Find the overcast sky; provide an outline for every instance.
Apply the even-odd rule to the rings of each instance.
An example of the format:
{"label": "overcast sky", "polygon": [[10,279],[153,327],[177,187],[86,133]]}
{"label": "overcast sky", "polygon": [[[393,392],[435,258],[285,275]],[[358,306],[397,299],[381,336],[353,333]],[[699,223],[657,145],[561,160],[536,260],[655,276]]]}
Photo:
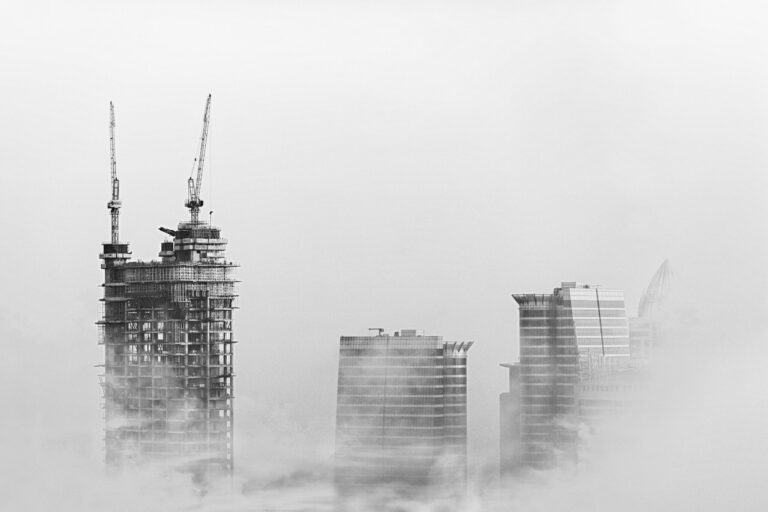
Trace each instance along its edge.
{"label": "overcast sky", "polygon": [[164,237],[157,229],[187,219],[186,184],[199,141],[205,96],[213,94],[208,160],[201,196],[230,243],[228,257],[241,265],[240,309],[235,315],[237,464],[257,471],[265,453],[288,469],[295,460],[329,461],[333,447],[338,337],[366,333],[368,327],[415,328],[453,340],[477,342],[470,352],[470,460],[474,468],[494,463],[498,452],[498,394],[506,389],[506,376],[498,363],[517,359],[517,313],[511,293],[549,292],[562,281],[580,281],[624,289],[630,315],[656,268],[669,257],[677,286],[712,347],[722,344],[746,354],[757,349],[765,322],[768,247],[765,230],[768,151],[768,10],[758,2],[678,1],[524,1],[364,2],[17,2],[0,16],[0,214],[3,242],[0,296],[2,395],[8,411],[0,419],[0,434],[24,433],[39,447],[77,442],[98,462],[101,433],[97,365],[103,357],[94,326],[100,315],[100,243],[109,239],[108,103],[115,103],[122,239],[131,243],[134,260],[155,258]]}

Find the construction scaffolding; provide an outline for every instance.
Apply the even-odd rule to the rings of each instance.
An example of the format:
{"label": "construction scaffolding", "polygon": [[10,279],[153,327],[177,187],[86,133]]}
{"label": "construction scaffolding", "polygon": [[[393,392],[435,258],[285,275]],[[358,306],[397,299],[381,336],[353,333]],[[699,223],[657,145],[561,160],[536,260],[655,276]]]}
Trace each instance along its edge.
{"label": "construction scaffolding", "polygon": [[[233,352],[232,315],[237,295],[232,263],[212,261],[214,257],[201,256],[197,263],[177,263],[173,257],[166,256],[163,262],[129,262],[127,258],[104,258],[104,314],[99,326],[99,340],[105,347],[104,399],[106,422],[106,454],[109,464],[179,456],[231,470],[233,462]],[[223,246],[219,243],[207,244],[207,239],[195,239],[196,244],[216,247],[216,257],[222,256]],[[209,227],[200,222],[201,229]]]}
{"label": "construction scaffolding", "polygon": [[[233,467],[233,348],[232,313],[237,308],[236,265],[225,259],[227,240],[221,237],[220,229],[200,220],[196,212],[203,203],[199,197],[204,151],[201,151],[196,182],[190,178],[193,196],[186,202],[192,213],[192,220],[178,224],[177,230],[160,229],[174,238],[161,243],[160,261],[132,262],[128,244],[119,240],[117,216],[120,205],[114,145],[114,110],[110,103],[110,133],[112,196],[108,206],[112,220],[112,241],[103,244],[101,256],[104,272],[102,317],[98,324],[98,341],[105,349],[104,374],[99,376],[104,398],[106,459],[109,467],[117,468],[127,464],[156,462],[206,472],[215,469],[231,471]],[[207,135],[210,104],[210,95],[206,103],[202,148]]]}

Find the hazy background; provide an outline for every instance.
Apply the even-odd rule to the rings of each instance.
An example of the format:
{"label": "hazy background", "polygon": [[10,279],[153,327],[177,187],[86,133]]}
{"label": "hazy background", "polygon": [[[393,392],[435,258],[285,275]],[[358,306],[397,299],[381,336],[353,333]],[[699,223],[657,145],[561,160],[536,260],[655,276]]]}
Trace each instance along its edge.
{"label": "hazy background", "polygon": [[[100,243],[109,238],[108,102],[116,106],[118,171],[121,182],[121,238],[131,243],[134,259],[155,259],[163,236],[157,229],[187,219],[186,184],[199,141],[205,95],[213,94],[208,162],[201,195],[230,243],[229,258],[241,264],[240,310],[236,315],[236,464],[242,478],[268,482],[305,467],[321,473],[332,459],[338,336],[367,333],[367,327],[416,328],[454,340],[475,340],[469,362],[470,462],[474,474],[495,474],[498,450],[498,394],[506,389],[506,375],[498,363],[517,359],[517,317],[512,292],[548,292],[562,281],[577,280],[625,289],[630,315],[657,266],[669,257],[691,330],[675,377],[680,401],[699,396],[692,409],[675,408],[682,437],[720,417],[719,430],[691,445],[693,450],[736,439],[747,444],[709,463],[725,472],[707,474],[716,481],[750,482],[768,467],[745,465],[768,420],[763,366],[768,247],[764,229],[768,130],[768,9],[760,2],[674,1],[537,1],[456,2],[28,2],[5,5],[0,21],[0,216],[2,229],[0,295],[1,500],[17,511],[53,503],[63,510],[126,505],[139,497],[124,486],[102,482],[100,392],[96,376],[103,355],[94,326],[100,315]],[[705,468],[683,453],[698,483]],[[758,491],[731,487],[734,497]],[[645,468],[671,465],[651,458]],[[571,499],[567,489],[547,499]]]}

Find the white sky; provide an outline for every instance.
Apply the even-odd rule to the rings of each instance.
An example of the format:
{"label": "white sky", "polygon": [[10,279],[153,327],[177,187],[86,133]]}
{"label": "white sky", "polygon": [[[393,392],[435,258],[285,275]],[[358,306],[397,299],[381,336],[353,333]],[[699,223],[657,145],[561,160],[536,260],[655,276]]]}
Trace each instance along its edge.
{"label": "white sky", "polygon": [[[122,187],[121,236],[132,244],[134,259],[155,259],[163,236],[157,229],[186,219],[186,180],[196,154],[205,95],[213,93],[208,166],[201,194],[230,243],[229,256],[241,265],[241,309],[235,317],[238,462],[243,465],[272,449],[274,459],[298,447],[322,462],[332,451],[338,336],[365,333],[368,327],[417,328],[452,339],[477,341],[470,354],[470,448],[473,465],[496,462],[498,427],[497,395],[507,386],[501,363],[516,358],[517,319],[511,293],[549,291],[563,281],[577,280],[625,289],[630,313],[660,262],[671,259],[678,289],[687,298],[713,344],[751,339],[764,327],[767,246],[764,228],[768,131],[767,10],[760,2],[674,1],[538,1],[460,2],[25,2],[6,7],[0,21],[0,214],[3,236],[0,307],[5,356],[0,364],[3,396],[19,413],[0,419],[0,434],[33,421],[35,440],[77,437],[96,450],[100,444],[99,393],[94,367],[102,358],[93,323],[99,318],[99,244],[109,238],[108,101],[116,106],[118,169]],[[28,378],[24,395],[12,392]],[[757,342],[739,343],[747,354]]]}

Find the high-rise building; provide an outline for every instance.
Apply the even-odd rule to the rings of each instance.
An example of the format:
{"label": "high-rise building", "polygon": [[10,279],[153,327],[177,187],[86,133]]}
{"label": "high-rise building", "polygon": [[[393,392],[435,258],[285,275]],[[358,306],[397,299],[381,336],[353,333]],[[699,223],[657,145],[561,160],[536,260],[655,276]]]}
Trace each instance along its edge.
{"label": "high-rise building", "polygon": [[634,366],[643,366],[652,360],[655,352],[664,344],[664,338],[667,334],[669,298],[671,288],[672,276],[669,261],[665,260],[655,273],[640,300],[637,317],[629,319],[632,359]]}
{"label": "high-rise building", "polygon": [[[180,222],[176,230],[160,228],[174,239],[161,243],[160,261],[132,262],[128,243],[119,241],[117,230],[118,186],[113,152],[113,199],[108,206],[112,211],[112,241],[103,245],[104,291],[100,338],[105,350],[103,385],[106,426],[106,461],[111,468],[135,462],[184,464],[191,469],[233,469],[233,354],[232,313],[235,308],[235,265],[225,259],[226,240],[220,237],[220,229],[198,219],[195,209],[203,204],[195,194],[187,204],[193,211],[192,221]],[[204,148],[210,102],[209,96],[202,144]],[[203,148],[199,162],[202,169]]]}
{"label": "high-rise building", "polygon": [[463,486],[466,480],[467,404],[467,353],[474,342],[449,342],[438,336],[427,336],[416,330],[403,330],[390,335],[380,330],[375,336],[341,337],[338,382],[336,440],[336,484],[341,492],[369,491],[379,485],[390,485],[398,488],[427,489],[449,485],[455,489]]}
{"label": "high-rise building", "polygon": [[[515,394],[514,386],[519,388],[519,406],[512,395],[508,398],[506,408],[502,410],[502,422],[509,421],[510,410],[519,407],[519,423],[512,422],[513,429],[502,433],[502,453],[507,453],[506,463],[502,462],[502,471],[513,471],[521,466],[540,468],[547,467],[564,460],[575,460],[581,407],[580,393],[582,384],[621,371],[629,366],[630,352],[627,321],[622,291],[570,282],[565,282],[551,294],[531,294],[513,295],[519,305],[520,327],[520,348],[519,379],[510,377],[511,386],[510,393]],[[514,450],[510,443],[519,447],[519,457],[509,457]]]}

